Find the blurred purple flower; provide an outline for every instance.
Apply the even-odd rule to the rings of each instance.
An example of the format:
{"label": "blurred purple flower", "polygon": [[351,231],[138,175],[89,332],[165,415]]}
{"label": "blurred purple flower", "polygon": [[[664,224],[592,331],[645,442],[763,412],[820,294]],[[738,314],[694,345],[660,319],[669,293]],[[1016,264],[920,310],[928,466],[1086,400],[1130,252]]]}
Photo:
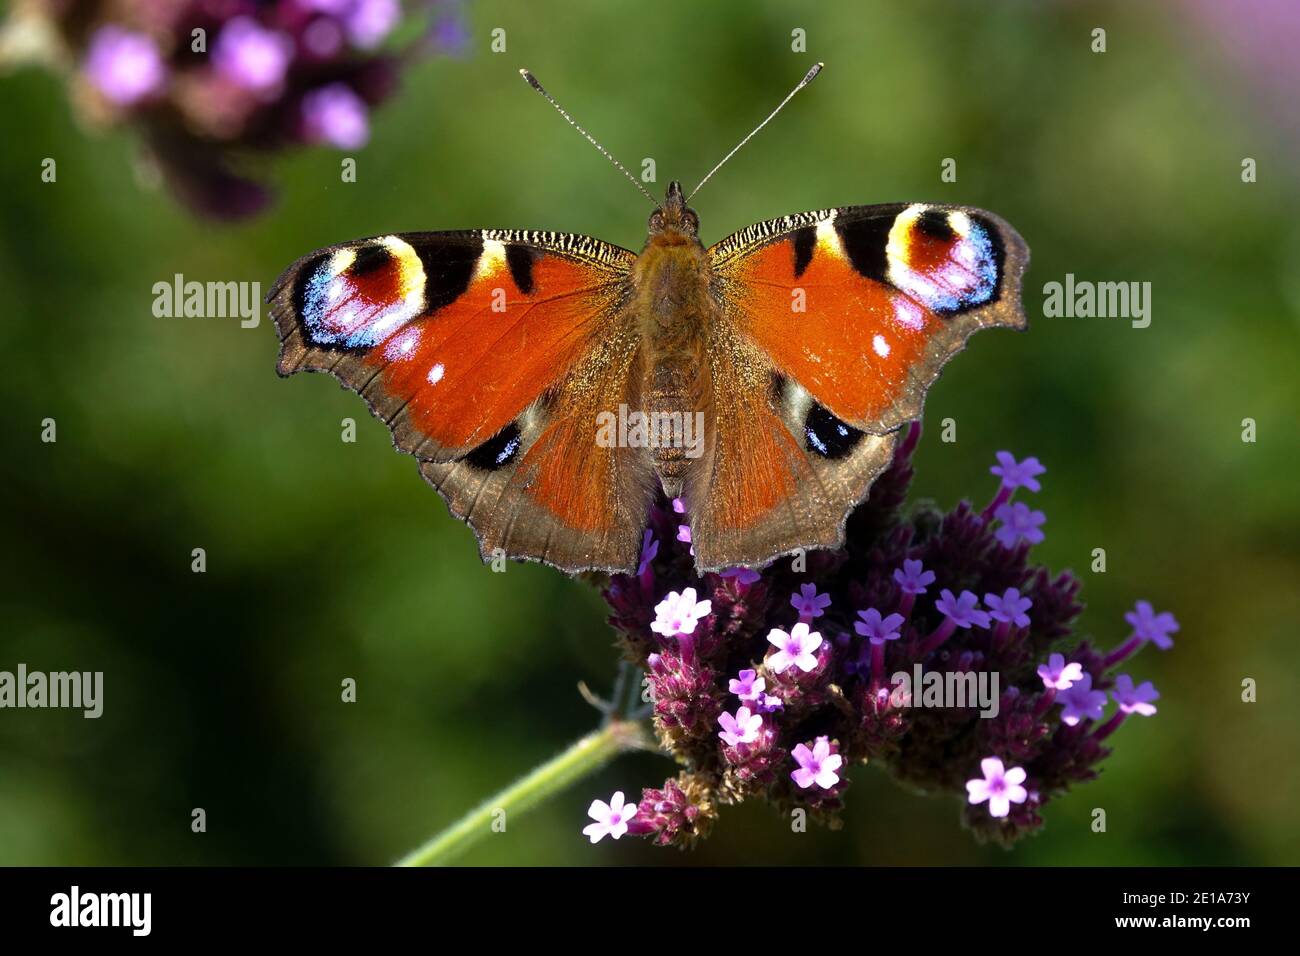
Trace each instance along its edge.
{"label": "blurred purple flower", "polygon": [[224,23],[215,40],[211,56],[214,67],[220,75],[241,88],[264,95],[275,94],[285,79],[294,50],[293,40],[282,32],[263,28],[253,17],[241,16]]}
{"label": "blurred purple flower", "polygon": [[1136,713],[1142,716],[1150,716],[1156,713],[1157,709],[1151,702],[1157,700],[1160,696],[1151,681],[1147,681],[1135,688],[1131,675],[1122,674],[1117,676],[1111,695],[1124,713]]}
{"label": "blurred purple flower", "polygon": [[1135,637],[1143,641],[1151,641],[1161,650],[1171,649],[1174,642],[1169,635],[1179,630],[1179,625],[1174,615],[1168,612],[1155,613],[1151,603],[1144,600],[1138,600],[1134,610],[1125,614],[1125,619],[1133,628]]}
{"label": "blurred purple flower", "polygon": [[130,31],[114,25],[107,25],[98,29],[91,38],[84,66],[84,73],[93,85],[109,100],[120,107],[132,105],[160,91],[167,77],[167,70],[153,40],[145,34]]}
{"label": "blurred purple flower", "polygon": [[347,85],[340,82],[309,92],[303,97],[302,112],[305,133],[308,140],[328,144],[343,149],[354,149],[365,145],[369,137],[368,109],[364,101]]}
{"label": "blurred purple flower", "polygon": [[349,40],[358,48],[367,50],[376,47],[390,34],[397,24],[402,14],[397,0],[355,0],[353,6],[345,15],[345,22]]}
{"label": "blurred purple flower", "polygon": [[1007,548],[1012,548],[1022,540],[1035,544],[1041,543],[1045,536],[1040,526],[1045,523],[1046,517],[1042,511],[1032,510],[1024,503],[1017,502],[998,506],[994,513],[994,518],[1003,524],[994,533],[998,540]]}
{"label": "blurred purple flower", "polygon": [[1061,705],[1061,719],[1065,724],[1073,726],[1086,719],[1097,720],[1102,717],[1107,699],[1106,692],[1092,689],[1092,674],[1084,673],[1082,677],[1057,694],[1057,700]]}
{"label": "blurred purple flower", "polygon": [[1000,451],[995,454],[999,464],[990,467],[991,473],[1002,478],[1002,487],[1010,490],[1022,487],[1031,492],[1039,492],[1042,486],[1037,480],[1037,476],[1043,474],[1046,470],[1036,457],[1030,456],[1019,462],[1008,451]]}

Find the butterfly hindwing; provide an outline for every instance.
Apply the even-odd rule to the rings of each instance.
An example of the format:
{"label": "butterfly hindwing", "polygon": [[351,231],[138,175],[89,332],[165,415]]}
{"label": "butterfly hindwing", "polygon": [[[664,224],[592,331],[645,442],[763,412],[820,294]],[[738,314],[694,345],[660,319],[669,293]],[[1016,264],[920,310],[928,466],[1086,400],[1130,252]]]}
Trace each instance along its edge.
{"label": "butterfly hindwing", "polygon": [[[701,567],[758,562],[798,547],[839,543],[846,514],[862,499],[893,451],[892,431],[920,416],[925,394],[947,360],[981,327],[1025,328],[1018,294],[1029,250],[1011,227],[990,213],[963,207],[916,204],[895,204],[823,210],[755,224],[709,249],[717,279],[722,331],[734,344],[715,351],[713,373],[737,398],[728,418],[721,411],[709,469],[695,480],[692,530]],[[757,494],[755,490],[780,488],[782,493]]]}
{"label": "butterfly hindwing", "polygon": [[281,342],[279,372],[326,371],[366,399],[373,413],[391,427],[396,447],[421,459],[421,472],[442,493],[453,513],[474,527],[485,559],[500,548],[512,557],[546,560],[565,568],[624,567],[634,562],[648,497],[643,450],[597,447],[591,431],[597,397],[627,395],[635,385],[631,370],[638,353],[626,307],[633,254],[586,237],[551,233],[484,230],[380,236],[327,248],[302,258],[279,278],[269,297]]}

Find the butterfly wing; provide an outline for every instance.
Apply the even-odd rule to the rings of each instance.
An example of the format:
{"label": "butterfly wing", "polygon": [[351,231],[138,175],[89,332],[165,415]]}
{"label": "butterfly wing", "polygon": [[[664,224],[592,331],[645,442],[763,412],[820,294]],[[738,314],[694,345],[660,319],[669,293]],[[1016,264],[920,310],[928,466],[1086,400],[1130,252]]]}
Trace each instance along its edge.
{"label": "butterfly wing", "polygon": [[693,531],[698,563],[706,568],[757,563],[802,546],[834,546],[842,541],[844,520],[892,456],[894,430],[920,416],[926,391],[973,331],[988,327],[1025,328],[1018,294],[1029,251],[1017,233],[1001,219],[983,211],[957,206],[891,204],[824,210],[758,223],[710,248],[721,311],[714,354],[715,400],[734,407],[720,408],[710,469],[702,470],[693,489]]}
{"label": "butterfly wing", "polygon": [[548,233],[488,230],[390,235],[355,241],[313,252],[285,270],[268,297],[281,341],[278,372],[325,371],[365,398],[373,414],[390,426],[396,447],[420,459],[421,472],[477,534],[485,561],[500,550],[510,557],[542,560],[568,570],[635,568],[650,492],[644,450],[599,447],[594,439],[597,405],[634,388],[633,366],[639,360],[635,331],[626,314],[632,253],[587,237]]}

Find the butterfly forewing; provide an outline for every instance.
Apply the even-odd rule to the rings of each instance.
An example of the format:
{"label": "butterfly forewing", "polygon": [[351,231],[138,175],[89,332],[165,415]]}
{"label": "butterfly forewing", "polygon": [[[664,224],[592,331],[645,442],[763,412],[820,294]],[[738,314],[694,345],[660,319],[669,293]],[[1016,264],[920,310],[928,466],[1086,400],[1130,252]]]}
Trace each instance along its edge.
{"label": "butterfly forewing", "polygon": [[916,204],[840,207],[757,224],[721,242],[710,251],[721,282],[724,309],[742,332],[768,354],[783,374],[799,382],[826,410],[860,430],[882,434],[920,416],[925,394],[949,358],[962,349],[971,332],[987,327],[1025,328],[1020,301],[1020,280],[1029,256],[1023,240],[1008,224],[990,213],[968,207]]}
{"label": "butterfly forewing", "polygon": [[512,557],[546,560],[570,570],[625,567],[634,562],[648,501],[643,449],[601,448],[592,439],[596,407],[608,396],[627,396],[635,386],[630,372],[638,356],[633,323],[626,310],[633,253],[586,237],[551,233],[485,230],[380,236],[327,248],[302,258],[279,278],[269,297],[281,342],[279,372],[327,371],[366,399],[375,415],[389,424],[397,447],[422,459],[421,471],[477,533],[485,559],[500,549]]}

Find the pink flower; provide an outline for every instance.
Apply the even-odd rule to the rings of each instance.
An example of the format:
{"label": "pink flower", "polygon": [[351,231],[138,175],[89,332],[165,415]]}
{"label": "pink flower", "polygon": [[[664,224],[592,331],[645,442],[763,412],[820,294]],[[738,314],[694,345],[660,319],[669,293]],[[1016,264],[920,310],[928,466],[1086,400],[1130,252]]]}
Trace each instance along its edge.
{"label": "pink flower", "polygon": [[636,815],[639,807],[635,804],[625,805],[625,797],[622,790],[614,793],[609,804],[599,800],[593,801],[587,813],[595,822],[585,827],[582,832],[589,837],[593,844],[598,842],[607,835],[616,840],[628,832],[627,822]]}
{"label": "pink flower", "polygon": [[757,672],[752,669],[744,669],[739,672],[738,678],[729,680],[729,691],[742,701],[747,702],[759,701],[765,698],[765,679],[757,676]]}
{"label": "pink flower", "polygon": [[810,632],[808,624],[799,621],[788,633],[778,628],[772,628],[767,639],[778,651],[767,659],[767,665],[773,673],[782,674],[792,666],[796,666],[805,673],[812,671],[817,665],[817,659],[814,652],[822,645],[822,637],[818,632]]}
{"label": "pink flower", "polygon": [[697,601],[695,588],[686,588],[682,593],[670,592],[655,608],[656,620],[650,624],[651,630],[666,637],[694,633],[697,621],[711,614],[711,600]]}
{"label": "pink flower", "polygon": [[966,781],[969,802],[973,805],[988,801],[990,814],[997,818],[1006,817],[1009,813],[1011,803],[1024,803],[1029,795],[1023,784],[1027,776],[1026,771],[1021,766],[1005,770],[1002,760],[996,757],[986,757],[981,762],[982,777]]}
{"label": "pink flower", "polygon": [[757,740],[759,732],[762,727],[762,716],[751,712],[747,706],[741,706],[734,716],[725,712],[719,716],[719,725],[723,728],[718,735],[728,745],[734,747],[740,744],[751,743]]}
{"label": "pink flower", "polygon": [[1058,653],[1052,653],[1047,664],[1039,665],[1037,672],[1046,687],[1056,690],[1066,690],[1083,677],[1082,665],[1076,662],[1066,663],[1064,656]]}
{"label": "pink flower", "polygon": [[811,751],[805,744],[799,744],[793,748],[792,755],[800,767],[791,773],[791,777],[801,789],[807,789],[815,783],[819,788],[829,790],[839,783],[840,778],[837,772],[844,762],[840,754],[831,752],[831,746],[827,736],[821,736],[816,739]]}

